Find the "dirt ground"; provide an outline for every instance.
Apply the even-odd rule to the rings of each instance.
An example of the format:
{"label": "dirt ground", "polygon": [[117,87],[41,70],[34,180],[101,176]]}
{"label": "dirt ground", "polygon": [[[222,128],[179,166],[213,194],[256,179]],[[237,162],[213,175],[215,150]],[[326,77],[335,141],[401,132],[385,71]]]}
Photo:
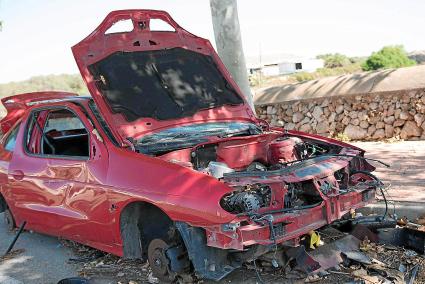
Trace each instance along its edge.
{"label": "dirt ground", "polygon": [[[29,232],[24,232],[14,248],[18,251],[12,258],[0,260],[0,284],[17,284],[26,283],[43,284],[56,283],[62,278],[76,276],[82,273],[86,275],[97,279],[97,283],[139,283],[154,282],[150,275],[148,265],[141,263],[126,263],[118,258],[111,256],[106,256],[93,262],[87,261],[70,261],[70,258],[78,259],[82,255],[92,254],[84,248],[74,246],[52,237]],[[366,157],[378,158],[392,165],[390,169],[379,167],[376,174],[384,180],[393,184],[390,193],[392,199],[403,201],[425,202],[425,141],[411,141],[395,143],[355,143],[367,151]],[[252,267],[248,267],[235,271],[220,283],[259,283]],[[290,279],[284,279],[281,273],[271,273],[265,269],[260,273],[265,283],[304,283],[304,280]],[[2,214],[0,214],[0,256],[6,249],[14,235],[6,229]],[[343,283],[351,279],[345,274],[332,274],[320,280],[320,283]]]}

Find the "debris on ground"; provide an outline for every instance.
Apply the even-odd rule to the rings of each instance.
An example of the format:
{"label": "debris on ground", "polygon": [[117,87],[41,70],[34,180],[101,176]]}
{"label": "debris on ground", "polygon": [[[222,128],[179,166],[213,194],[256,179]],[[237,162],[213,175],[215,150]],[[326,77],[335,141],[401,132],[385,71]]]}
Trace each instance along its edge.
{"label": "debris on ground", "polygon": [[[356,236],[329,226],[318,231],[314,237],[315,241],[308,240],[308,245],[320,239],[325,245],[311,249],[294,251],[293,256],[284,267],[275,267],[269,262],[258,260],[244,265],[240,270],[240,274],[233,279],[231,274],[225,279],[223,283],[243,281],[245,283],[311,283],[363,283],[367,284],[374,283],[425,283],[425,255],[411,248],[378,241],[380,234],[369,230],[368,228],[357,225],[352,231]],[[68,260],[79,265],[79,275],[91,279],[114,279],[115,283],[159,283],[158,279],[154,277],[148,263],[140,260],[124,260],[118,257],[100,252],[96,250],[71,241],[63,241],[64,245],[71,248],[77,257]],[[419,224],[418,219],[413,223],[406,219],[403,221],[399,220],[398,228],[380,229],[388,234],[395,230],[401,231],[406,228],[411,228],[413,224]],[[311,263],[311,270],[302,269],[302,261]],[[320,263],[320,270],[313,262]]]}
{"label": "debris on ground", "polygon": [[[353,253],[346,256],[353,262],[344,268],[348,269],[358,269],[352,271],[351,275],[356,279],[360,279],[368,281],[373,281],[373,279],[365,279],[364,274],[365,270],[368,276],[378,277],[377,282],[372,283],[425,283],[425,257],[423,254],[423,233],[419,233],[411,228],[417,226],[405,218],[401,218],[397,223],[402,227],[383,229],[378,234],[379,242],[372,242],[365,236],[359,245],[359,252]],[[411,249],[412,246],[421,251],[420,253]],[[358,264],[356,268],[355,262]],[[362,277],[358,276],[359,273]]]}
{"label": "debris on ground", "polygon": [[16,249],[11,251],[7,254],[2,256],[0,256],[0,263],[2,263],[2,262],[7,260],[12,259],[17,256],[21,254],[26,251],[23,249]]}
{"label": "debris on ground", "polygon": [[423,215],[419,217],[416,221],[417,224],[423,226],[425,226],[425,215]]}
{"label": "debris on ground", "polygon": [[103,253],[97,250],[77,243],[72,241],[62,240],[62,243],[66,246],[72,249],[77,258],[70,258],[69,262],[77,263],[81,266],[78,270],[80,276],[92,279],[113,279],[120,283],[158,283],[157,279],[151,275],[148,263],[140,260],[125,260],[117,256]]}

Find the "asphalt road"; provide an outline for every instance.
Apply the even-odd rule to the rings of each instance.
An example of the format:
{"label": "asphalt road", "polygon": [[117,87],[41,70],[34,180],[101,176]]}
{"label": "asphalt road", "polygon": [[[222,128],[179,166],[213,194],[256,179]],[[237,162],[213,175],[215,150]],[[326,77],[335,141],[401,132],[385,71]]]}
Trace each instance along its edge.
{"label": "asphalt road", "polygon": [[[24,231],[15,244],[14,250],[24,249],[23,252],[8,260],[0,261],[0,284],[20,284],[24,283],[39,284],[45,284],[56,283],[60,280],[67,277],[72,277],[77,275],[76,268],[72,264],[68,264],[67,260],[73,256],[71,250],[65,247],[64,248],[57,238],[30,232]],[[14,232],[9,232],[4,221],[3,212],[0,215],[0,255],[4,254],[16,233]]]}

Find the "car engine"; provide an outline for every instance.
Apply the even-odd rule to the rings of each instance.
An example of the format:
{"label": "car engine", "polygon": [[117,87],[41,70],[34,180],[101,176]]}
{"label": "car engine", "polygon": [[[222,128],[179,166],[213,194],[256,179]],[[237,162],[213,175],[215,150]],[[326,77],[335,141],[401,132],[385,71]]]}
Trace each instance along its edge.
{"label": "car engine", "polygon": [[271,199],[271,189],[267,186],[253,185],[233,192],[227,195],[222,198],[221,203],[222,208],[231,213],[237,214],[247,212],[257,212],[260,208],[269,206]]}

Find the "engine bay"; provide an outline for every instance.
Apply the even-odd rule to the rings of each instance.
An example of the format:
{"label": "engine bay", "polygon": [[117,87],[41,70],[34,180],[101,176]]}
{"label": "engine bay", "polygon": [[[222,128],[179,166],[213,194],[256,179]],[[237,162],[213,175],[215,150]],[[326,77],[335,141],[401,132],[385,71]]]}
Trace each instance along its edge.
{"label": "engine bay", "polygon": [[168,129],[142,138],[136,148],[140,152],[212,177],[229,186],[229,192],[220,199],[220,207],[230,213],[238,215],[259,215],[274,212],[281,213],[310,208],[319,206],[324,200],[355,191],[354,183],[350,181],[350,176],[356,170],[373,170],[374,168],[364,160],[362,150],[343,143],[300,133],[294,133],[245,122],[232,122],[228,123],[218,123],[196,124]]}
{"label": "engine bay", "polygon": [[[156,157],[191,169],[213,177],[228,184],[233,190],[223,197],[220,202],[221,207],[228,212],[235,214],[247,214],[286,209],[299,209],[320,204],[323,200],[324,196],[348,192],[348,176],[351,166],[357,167],[358,161],[348,161],[340,158],[335,167],[333,162],[325,162],[333,155],[337,156],[345,153],[357,155],[358,151],[344,152],[344,147],[324,142],[279,132],[269,132],[256,135],[250,135],[214,140],[198,144],[194,147],[174,150]],[[320,179],[309,177],[302,179],[282,179],[282,177],[292,175],[297,171],[305,171],[315,166],[319,166],[331,169],[330,174]]]}
{"label": "engine bay", "polygon": [[296,162],[325,154],[337,153],[341,147],[304,140],[298,137],[290,136],[279,136],[275,134],[250,136],[239,138],[235,138],[221,142],[202,143],[192,148],[186,148],[172,151],[157,156],[158,158],[186,166],[205,173],[209,173],[217,178],[222,178],[222,175],[215,176],[215,168],[219,166],[226,171],[255,171],[274,170]]}

